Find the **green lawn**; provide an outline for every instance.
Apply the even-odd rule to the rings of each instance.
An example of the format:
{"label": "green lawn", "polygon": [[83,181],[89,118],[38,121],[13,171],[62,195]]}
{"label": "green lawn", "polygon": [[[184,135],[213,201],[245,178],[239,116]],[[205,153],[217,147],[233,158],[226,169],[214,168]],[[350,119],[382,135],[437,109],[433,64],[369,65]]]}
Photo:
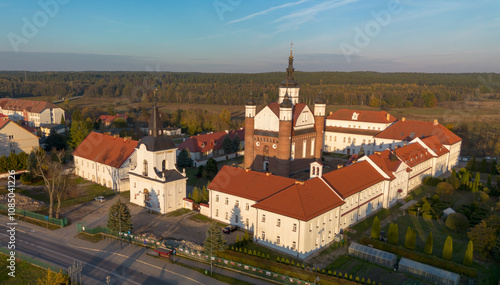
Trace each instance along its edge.
{"label": "green lawn", "polygon": [[31,284],[37,284],[37,280],[42,278],[47,275],[47,271],[44,269],[31,264],[31,263],[17,259],[16,264],[16,268],[15,277],[11,277],[7,275],[10,271],[7,267],[8,263],[7,260],[8,256],[0,252],[0,284],[4,285]]}
{"label": "green lawn", "polygon": [[190,210],[182,208],[167,214],[168,217],[174,217],[181,216],[190,212],[191,212]]}

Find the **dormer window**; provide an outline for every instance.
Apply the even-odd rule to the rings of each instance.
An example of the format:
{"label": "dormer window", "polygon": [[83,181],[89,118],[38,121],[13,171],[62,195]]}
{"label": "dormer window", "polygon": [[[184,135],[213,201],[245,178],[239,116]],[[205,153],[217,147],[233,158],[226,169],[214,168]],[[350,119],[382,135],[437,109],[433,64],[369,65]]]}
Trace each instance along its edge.
{"label": "dormer window", "polygon": [[143,176],[148,176],[148,164],[147,160],[144,160],[143,163]]}

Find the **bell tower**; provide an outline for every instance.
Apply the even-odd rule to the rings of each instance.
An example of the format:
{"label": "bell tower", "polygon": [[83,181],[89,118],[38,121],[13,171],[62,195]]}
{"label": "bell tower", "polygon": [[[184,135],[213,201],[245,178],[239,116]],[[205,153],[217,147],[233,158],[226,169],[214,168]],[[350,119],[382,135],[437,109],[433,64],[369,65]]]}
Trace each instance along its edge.
{"label": "bell tower", "polygon": [[245,145],[244,168],[252,168],[252,163],[253,165],[255,155],[254,154],[254,133],[255,123],[256,107],[256,103],[253,99],[253,94],[250,90],[250,97],[245,104]]}
{"label": "bell tower", "polygon": [[279,118],[278,148],[278,164],[277,175],[287,177],[290,175],[291,166],[290,168],[291,150],[292,122],[293,104],[289,98],[288,94],[285,94],[284,98],[280,105]]}
{"label": "bell tower", "polygon": [[326,103],[322,95],[321,89],[318,96],[315,100],[314,107],[314,118],[316,135],[315,144],[315,149],[314,156],[317,161],[321,161],[322,157],[324,135],[325,123],[325,119]]}
{"label": "bell tower", "polygon": [[278,103],[282,103],[285,97],[285,94],[288,94],[290,102],[294,105],[299,103],[299,85],[297,81],[295,81],[294,74],[293,60],[294,60],[292,49],[293,43],[291,45],[290,54],[288,60],[289,64],[286,70],[286,77],[284,81],[283,80],[279,89],[279,98]]}

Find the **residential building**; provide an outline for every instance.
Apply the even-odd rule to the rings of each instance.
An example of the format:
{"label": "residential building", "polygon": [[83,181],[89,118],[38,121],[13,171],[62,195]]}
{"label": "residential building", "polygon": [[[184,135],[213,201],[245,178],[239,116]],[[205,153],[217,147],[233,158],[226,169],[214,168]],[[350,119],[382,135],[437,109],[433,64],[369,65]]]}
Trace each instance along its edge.
{"label": "residential building", "polygon": [[41,101],[23,100],[6,98],[2,98],[0,101],[0,113],[8,116],[12,121],[24,121],[28,122],[30,126],[38,127],[42,124],[57,124],[61,123],[61,119],[65,116],[65,111],[58,106],[52,103]]}
{"label": "residential building", "polygon": [[95,132],[91,132],[73,152],[75,167],[74,173],[79,176],[92,182],[97,183],[116,191],[120,192],[130,190],[129,176],[128,174],[132,160],[132,155],[135,151],[138,142],[129,138],[122,138],[117,135],[113,136]]}
{"label": "residential building", "polygon": [[56,133],[57,134],[62,134],[66,133],[66,130],[67,126],[63,124],[44,124],[39,127],[40,131],[42,137],[48,137],[51,133],[52,131]]}
{"label": "residential building", "polygon": [[106,126],[110,126],[113,122],[114,121],[118,119],[123,121],[126,122],[128,118],[128,116],[123,114],[119,114],[115,115],[101,115],[99,118],[104,125]]}
{"label": "residential building", "polygon": [[8,156],[12,153],[18,153],[22,152],[29,153],[35,148],[39,147],[39,138],[35,135],[21,126],[10,120],[6,117],[1,116],[0,119],[0,156]]}
{"label": "residential building", "polygon": [[[195,167],[202,165],[205,165],[208,159],[212,158],[219,161],[230,159],[244,154],[243,147],[244,149],[245,135],[245,130],[243,129],[232,131],[227,131],[196,135],[197,136],[192,136],[186,139],[178,146],[177,153],[178,154],[184,149],[188,150]],[[236,136],[238,136],[240,143],[239,150],[231,153],[226,153],[222,147],[222,143],[226,135],[234,141]]]}

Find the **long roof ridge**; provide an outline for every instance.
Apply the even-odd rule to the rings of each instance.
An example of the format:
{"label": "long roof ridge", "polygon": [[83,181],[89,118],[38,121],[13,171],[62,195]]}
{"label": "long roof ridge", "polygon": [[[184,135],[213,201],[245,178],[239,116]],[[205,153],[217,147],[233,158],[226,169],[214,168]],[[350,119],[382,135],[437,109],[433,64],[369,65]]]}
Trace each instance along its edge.
{"label": "long roof ridge", "polygon": [[344,201],[344,198],[341,197],[339,193],[337,193],[337,192],[328,182],[323,179],[323,177],[318,177],[333,193],[337,195],[337,197],[343,201]]}

